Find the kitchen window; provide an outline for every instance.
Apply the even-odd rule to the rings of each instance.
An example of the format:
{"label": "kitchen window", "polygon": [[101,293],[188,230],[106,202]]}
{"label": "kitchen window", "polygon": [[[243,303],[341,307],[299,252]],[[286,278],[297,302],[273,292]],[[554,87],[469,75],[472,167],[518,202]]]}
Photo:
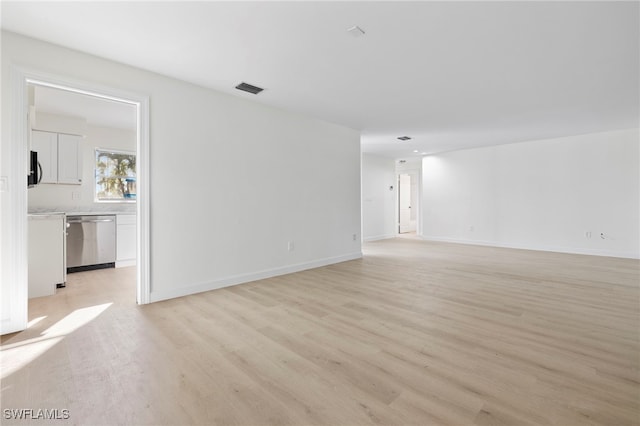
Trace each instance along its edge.
{"label": "kitchen window", "polygon": [[100,149],[95,149],[95,191],[96,201],[103,202],[135,202],[136,198],[136,154],[131,152]]}

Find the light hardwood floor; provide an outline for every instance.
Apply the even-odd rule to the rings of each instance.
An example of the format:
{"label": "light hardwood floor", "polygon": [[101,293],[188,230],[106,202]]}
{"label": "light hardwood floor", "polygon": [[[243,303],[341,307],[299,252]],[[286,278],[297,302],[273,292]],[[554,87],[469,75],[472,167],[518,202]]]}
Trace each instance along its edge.
{"label": "light hardwood floor", "polygon": [[70,274],[68,287],[54,296],[30,301],[30,329],[2,338],[2,408],[69,409],[70,419],[51,422],[55,424],[386,425],[496,425],[640,425],[640,261],[459,245],[400,238],[364,244],[364,259],[148,305],[135,306],[134,268]]}

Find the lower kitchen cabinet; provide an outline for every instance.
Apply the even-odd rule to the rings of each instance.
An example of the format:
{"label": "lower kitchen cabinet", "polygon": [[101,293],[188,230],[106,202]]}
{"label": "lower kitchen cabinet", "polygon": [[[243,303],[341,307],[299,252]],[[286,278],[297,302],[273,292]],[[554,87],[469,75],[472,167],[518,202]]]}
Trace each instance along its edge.
{"label": "lower kitchen cabinet", "polygon": [[137,240],[136,235],[136,215],[122,214],[118,214],[116,219],[117,225],[116,258],[116,267],[132,266],[136,265],[136,244]]}
{"label": "lower kitchen cabinet", "polygon": [[65,242],[66,222],[64,213],[58,214],[29,214],[28,219],[28,298],[54,295],[57,285],[64,285],[66,280],[65,251]]}

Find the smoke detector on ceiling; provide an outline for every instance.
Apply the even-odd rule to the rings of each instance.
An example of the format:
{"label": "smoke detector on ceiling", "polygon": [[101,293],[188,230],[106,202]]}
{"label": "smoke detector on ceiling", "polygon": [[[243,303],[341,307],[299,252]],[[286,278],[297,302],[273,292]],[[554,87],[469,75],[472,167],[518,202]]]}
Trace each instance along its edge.
{"label": "smoke detector on ceiling", "polygon": [[239,90],[254,94],[258,94],[265,89],[243,82],[234,87]]}

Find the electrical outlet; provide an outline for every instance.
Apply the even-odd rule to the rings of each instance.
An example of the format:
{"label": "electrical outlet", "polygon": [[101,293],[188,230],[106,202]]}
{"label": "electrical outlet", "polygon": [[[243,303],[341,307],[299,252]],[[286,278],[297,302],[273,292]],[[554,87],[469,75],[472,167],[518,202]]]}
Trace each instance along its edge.
{"label": "electrical outlet", "polygon": [[72,200],[80,200],[81,198],[81,193],[77,191],[73,191],[72,194]]}
{"label": "electrical outlet", "polygon": [[587,239],[591,239],[592,235],[592,232],[591,231],[587,231],[585,232],[585,236]]}
{"label": "electrical outlet", "polygon": [[352,237],[353,241],[356,241],[357,239],[357,234],[353,234]]}
{"label": "electrical outlet", "polygon": [[294,243],[293,241],[289,241],[287,246],[288,250],[289,251],[293,251],[294,249]]}

